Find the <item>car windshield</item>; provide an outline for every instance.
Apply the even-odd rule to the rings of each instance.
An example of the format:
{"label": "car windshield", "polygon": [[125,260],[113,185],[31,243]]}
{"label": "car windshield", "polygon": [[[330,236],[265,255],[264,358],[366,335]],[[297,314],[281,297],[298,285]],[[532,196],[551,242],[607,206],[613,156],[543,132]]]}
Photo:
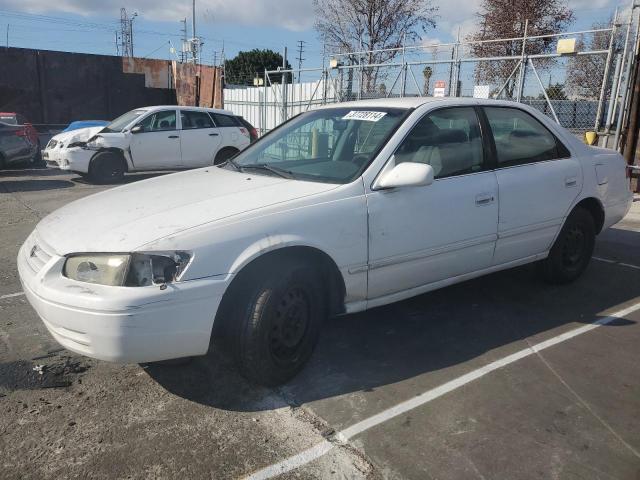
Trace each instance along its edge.
{"label": "car windshield", "polygon": [[113,133],[120,132],[128,125],[137,118],[144,114],[147,110],[132,110],[122,115],[114,120],[105,127],[102,131],[104,133]]}
{"label": "car windshield", "polygon": [[234,158],[233,165],[244,170],[271,175],[278,175],[289,178],[329,183],[348,183],[357,177],[368,165],[400,123],[407,111],[403,109],[383,108],[329,108],[303,113],[267,135],[242,152]]}

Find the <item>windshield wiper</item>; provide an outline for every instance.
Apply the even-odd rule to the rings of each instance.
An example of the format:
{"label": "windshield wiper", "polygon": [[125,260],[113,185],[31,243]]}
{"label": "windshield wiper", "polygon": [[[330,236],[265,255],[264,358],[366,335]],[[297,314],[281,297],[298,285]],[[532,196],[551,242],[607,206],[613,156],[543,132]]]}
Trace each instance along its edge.
{"label": "windshield wiper", "polygon": [[239,166],[241,165],[234,164],[242,171],[249,169],[262,170],[267,171],[283,178],[292,179],[294,178],[291,172],[283,169],[266,164],[255,164],[245,165]]}

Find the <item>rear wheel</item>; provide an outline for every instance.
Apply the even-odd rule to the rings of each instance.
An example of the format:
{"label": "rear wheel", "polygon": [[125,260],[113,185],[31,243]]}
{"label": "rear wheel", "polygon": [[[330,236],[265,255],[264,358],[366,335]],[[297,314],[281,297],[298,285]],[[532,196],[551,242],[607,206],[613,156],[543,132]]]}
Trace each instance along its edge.
{"label": "rear wheel", "polygon": [[225,162],[231,158],[238,153],[237,149],[230,147],[225,147],[218,152],[214,160],[214,165],[219,165]]}
{"label": "rear wheel", "polygon": [[226,305],[222,309],[226,331],[225,340],[243,375],[252,382],[269,386],[279,385],[294,377],[304,366],[314,350],[327,309],[322,284],[316,270],[296,259],[284,259],[277,262],[261,262],[241,273],[225,301]]}
{"label": "rear wheel", "polygon": [[552,247],[548,257],[539,264],[540,271],[544,279],[549,282],[559,284],[572,282],[582,274],[588,265],[592,255],[595,243],[595,224],[592,215],[585,209],[578,207],[571,212]]}
{"label": "rear wheel", "polygon": [[124,160],[121,156],[114,152],[100,152],[93,157],[90,164],[88,177],[92,182],[100,184],[107,184],[119,182],[124,178],[125,168]]}

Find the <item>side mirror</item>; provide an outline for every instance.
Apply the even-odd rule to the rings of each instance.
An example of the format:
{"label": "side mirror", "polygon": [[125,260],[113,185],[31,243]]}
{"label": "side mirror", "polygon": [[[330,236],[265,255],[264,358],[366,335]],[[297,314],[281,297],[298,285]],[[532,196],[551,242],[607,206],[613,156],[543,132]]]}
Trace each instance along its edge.
{"label": "side mirror", "polygon": [[135,134],[144,132],[144,126],[142,125],[136,125],[129,131],[133,134]]}
{"label": "side mirror", "polygon": [[397,165],[390,171],[384,173],[379,177],[374,186],[374,189],[386,189],[399,187],[426,186],[434,182],[434,171],[431,165],[419,163],[404,162]]}

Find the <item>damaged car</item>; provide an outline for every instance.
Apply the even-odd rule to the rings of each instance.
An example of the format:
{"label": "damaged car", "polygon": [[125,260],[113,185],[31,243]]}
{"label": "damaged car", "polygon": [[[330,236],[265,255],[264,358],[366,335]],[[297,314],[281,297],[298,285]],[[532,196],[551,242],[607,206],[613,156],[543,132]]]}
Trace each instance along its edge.
{"label": "damaged car", "polygon": [[[297,115],[222,164],[163,176],[108,190],[66,205],[42,220],[20,249],[17,262],[24,293],[53,337],[68,350],[99,359],[118,362],[151,362],[206,354],[210,348],[224,348],[234,357],[242,373],[252,381],[268,385],[282,384],[299,372],[311,356],[326,317],[362,311],[501,270],[535,262],[540,275],[549,282],[568,283],[578,278],[590,263],[596,235],[625,217],[632,201],[624,160],[617,152],[587,146],[539,111],[524,105],[505,101],[450,98],[404,98],[371,100],[330,105]],[[130,129],[146,112],[122,119],[120,127]]]}
{"label": "damaged car", "polygon": [[67,169],[69,165],[68,154],[69,149],[85,147],[87,141],[104,128],[104,126],[94,126],[92,127],[86,127],[63,132],[52,137],[42,152],[42,158],[46,165],[52,168]]}
{"label": "damaged car", "polygon": [[225,110],[197,107],[155,106],[132,110],[117,118],[82,145],[68,149],[65,156],[66,162],[61,168],[86,176],[95,183],[115,183],[120,181],[127,172],[189,169],[220,164],[232,157],[250,144],[252,133],[235,115]]}

